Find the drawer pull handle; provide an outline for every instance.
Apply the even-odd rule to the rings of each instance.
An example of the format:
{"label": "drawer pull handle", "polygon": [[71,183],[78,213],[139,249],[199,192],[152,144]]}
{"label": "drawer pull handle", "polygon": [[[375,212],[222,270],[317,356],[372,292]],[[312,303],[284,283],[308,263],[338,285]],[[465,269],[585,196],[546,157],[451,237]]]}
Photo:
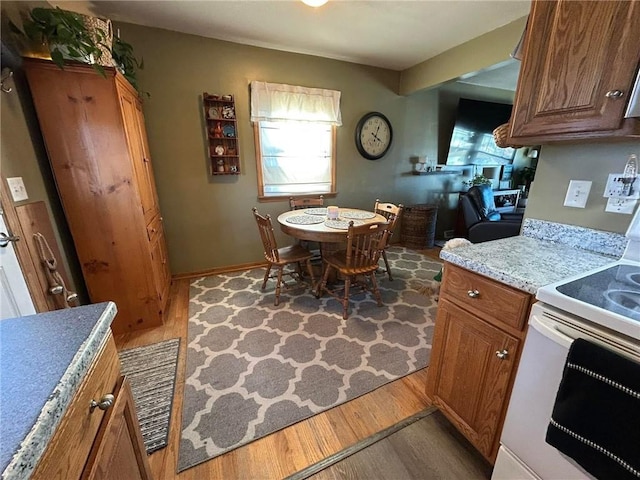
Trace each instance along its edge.
{"label": "drawer pull handle", "polygon": [[90,403],[90,413],[92,413],[96,407],[103,411],[109,409],[113,404],[115,399],[112,394],[105,394],[98,403],[92,399]]}
{"label": "drawer pull handle", "polygon": [[501,360],[505,360],[508,355],[508,350],[504,349],[503,350],[499,351],[501,350],[496,351],[496,356]]}
{"label": "drawer pull handle", "polygon": [[470,298],[477,298],[480,296],[480,292],[479,291],[474,289],[475,290],[469,290],[467,293]]}

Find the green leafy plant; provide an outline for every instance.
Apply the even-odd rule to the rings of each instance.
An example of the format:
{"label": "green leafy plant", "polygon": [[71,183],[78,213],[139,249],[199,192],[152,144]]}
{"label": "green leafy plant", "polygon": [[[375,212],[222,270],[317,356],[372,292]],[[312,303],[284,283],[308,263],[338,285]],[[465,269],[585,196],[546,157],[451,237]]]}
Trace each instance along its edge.
{"label": "green leafy plant", "polygon": [[24,32],[11,22],[9,24],[12,31],[17,34],[21,34],[33,41],[48,46],[52,61],[63,70],[65,58],[92,64],[93,68],[101,74],[105,75],[103,67],[98,63],[103,54],[99,46],[103,45],[106,37],[104,32],[99,29],[89,30],[84,22],[81,14],[57,8],[35,8],[30,11],[29,16],[23,23]]}
{"label": "green leafy plant", "polygon": [[114,36],[112,48],[112,57],[116,64],[116,66],[135,89],[142,93],[137,82],[137,70],[145,68],[143,58],[139,61],[135,58],[132,45],[124,41],[118,37]]}
{"label": "green leafy plant", "polygon": [[469,187],[477,185],[491,185],[492,183],[491,179],[488,178],[481,174],[476,174],[473,178],[467,181],[465,181],[461,182],[465,185],[469,186]]}

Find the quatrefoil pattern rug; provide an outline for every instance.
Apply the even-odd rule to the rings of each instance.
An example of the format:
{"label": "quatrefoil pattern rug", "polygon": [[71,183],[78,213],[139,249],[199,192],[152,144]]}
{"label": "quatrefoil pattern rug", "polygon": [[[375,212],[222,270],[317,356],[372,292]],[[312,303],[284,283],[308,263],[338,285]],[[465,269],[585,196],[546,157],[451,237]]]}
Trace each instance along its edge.
{"label": "quatrefoil pattern rug", "polygon": [[274,305],[274,285],[271,280],[264,291],[260,290],[264,269],[205,277],[192,281],[190,291],[187,360],[183,406],[182,430],[178,466],[179,472],[368,392],[428,365],[437,302],[435,298],[418,293],[419,287],[431,281],[440,269],[440,263],[401,247],[391,247],[388,252],[394,279],[389,281],[387,275],[377,275],[384,306],[379,308],[370,293],[362,292],[352,297],[350,317],[343,321],[341,303],[329,296],[316,299],[308,290],[282,291],[279,307]]}

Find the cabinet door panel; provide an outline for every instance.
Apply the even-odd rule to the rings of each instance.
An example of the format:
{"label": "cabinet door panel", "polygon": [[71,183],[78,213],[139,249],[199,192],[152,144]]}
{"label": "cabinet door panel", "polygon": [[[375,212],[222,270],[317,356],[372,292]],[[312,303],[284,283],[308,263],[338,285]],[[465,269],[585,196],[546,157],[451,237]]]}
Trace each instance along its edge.
{"label": "cabinet door panel", "polygon": [[160,301],[160,305],[163,310],[169,295],[169,287],[171,283],[171,273],[169,269],[169,257],[167,253],[167,247],[164,236],[164,230],[162,224],[162,219],[158,216],[152,223],[153,227],[153,231],[150,237],[153,276]]}
{"label": "cabinet door panel", "polygon": [[[432,395],[435,404],[441,408],[485,457],[491,458],[495,455],[496,440],[501,424],[511,377],[516,362],[519,340],[503,332],[441,298],[438,308],[432,363],[429,368],[428,392]],[[496,353],[507,350],[507,354],[502,360]]]}
{"label": "cabinet door panel", "polygon": [[152,476],[142,438],[139,429],[139,425],[131,391],[129,384],[125,377],[121,377],[115,393],[115,401],[108,411],[107,416],[100,430],[81,479],[100,480],[118,480],[122,479],[133,480],[151,480]]}
{"label": "cabinet door panel", "polygon": [[[517,89],[511,123],[511,138],[540,136],[576,132],[594,132],[621,129],[624,112],[640,58],[640,2],[595,2],[560,0],[556,1],[534,1],[529,19],[524,57]],[[608,97],[607,93],[616,90],[623,92],[621,97]]]}
{"label": "cabinet door panel", "polygon": [[154,201],[153,197],[149,195],[149,190],[147,186],[148,181],[144,163],[144,157],[142,141],[139,135],[138,122],[135,99],[126,92],[120,95],[120,99],[123,115],[128,146],[135,173],[142,210],[146,218],[154,209]]}

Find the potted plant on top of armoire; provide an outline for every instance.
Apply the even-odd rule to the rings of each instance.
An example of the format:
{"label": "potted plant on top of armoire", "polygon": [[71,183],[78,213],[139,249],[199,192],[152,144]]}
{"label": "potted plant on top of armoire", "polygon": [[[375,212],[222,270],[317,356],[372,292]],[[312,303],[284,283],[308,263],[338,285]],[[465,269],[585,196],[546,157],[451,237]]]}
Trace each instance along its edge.
{"label": "potted plant on top of armoire", "polygon": [[57,8],[35,8],[29,11],[29,15],[22,23],[22,30],[10,21],[9,25],[13,33],[21,37],[26,37],[31,43],[19,47],[25,56],[32,56],[41,57],[49,55],[52,61],[62,69],[66,60],[73,60],[85,63],[91,64],[95,70],[104,75],[103,65],[112,65],[111,52],[112,33],[110,21]]}

